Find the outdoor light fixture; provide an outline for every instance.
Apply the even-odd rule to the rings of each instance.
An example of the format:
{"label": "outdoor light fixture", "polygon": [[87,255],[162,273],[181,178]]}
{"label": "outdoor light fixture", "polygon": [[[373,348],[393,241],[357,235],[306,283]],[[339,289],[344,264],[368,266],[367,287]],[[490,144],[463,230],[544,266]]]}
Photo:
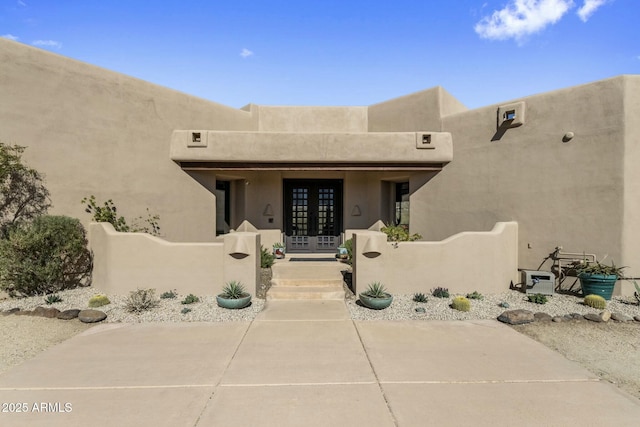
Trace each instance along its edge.
{"label": "outdoor light fixture", "polygon": [[352,216],[361,216],[361,211],[359,205],[354,205],[354,206],[351,213]]}
{"label": "outdoor light fixture", "polygon": [[273,210],[271,204],[267,204],[263,212],[263,216],[272,216],[274,215]]}

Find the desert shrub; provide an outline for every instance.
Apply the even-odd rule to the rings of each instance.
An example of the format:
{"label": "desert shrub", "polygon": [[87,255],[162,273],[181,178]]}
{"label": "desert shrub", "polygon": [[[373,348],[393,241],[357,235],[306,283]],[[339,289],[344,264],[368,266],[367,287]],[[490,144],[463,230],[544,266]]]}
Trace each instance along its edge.
{"label": "desert shrub", "polygon": [[146,217],[140,216],[131,221],[131,226],[123,216],[118,215],[116,206],[111,198],[101,204],[97,203],[94,195],[82,199],[80,202],[86,206],[84,211],[92,215],[92,220],[96,222],[107,222],[113,225],[115,230],[121,232],[144,232],[156,236],[160,236],[159,215],[152,215],[147,207],[147,213]]}
{"label": "desert shrub", "polygon": [[531,294],[527,295],[528,300],[533,303],[540,304],[545,304],[547,301],[547,297],[544,295],[537,293],[539,294]]}
{"label": "desert shrub", "polygon": [[99,307],[110,304],[110,301],[106,295],[95,295],[89,299],[88,305],[90,308],[94,308]]}
{"label": "desert shrub", "polygon": [[44,295],[88,285],[90,281],[92,268],[92,258],[87,246],[86,233],[79,220],[64,216],[51,216],[45,215],[35,218],[31,223],[24,223],[11,229],[7,238],[0,240],[0,288],[12,296],[27,296]]}
{"label": "desert shrub", "polygon": [[0,142],[0,238],[6,238],[12,228],[21,223],[27,222],[41,215],[45,214],[50,206],[49,193],[43,183],[43,177],[35,170],[24,165],[21,158],[25,148],[17,145],[8,145]]}
{"label": "desert shrub", "polygon": [[415,293],[413,297],[413,301],[416,302],[422,303],[426,303],[428,300],[427,296],[423,293]]}
{"label": "desert shrub", "polygon": [[175,290],[170,290],[172,291],[167,291],[162,293],[160,296],[161,299],[173,299],[177,298],[177,291]]}
{"label": "desert shrub", "polygon": [[185,299],[180,302],[184,305],[196,303],[200,301],[199,297],[198,297],[193,294],[190,294],[185,297]]}
{"label": "desert shrub", "polygon": [[192,311],[192,309],[187,307],[183,307],[185,308],[182,308],[181,312],[182,314],[186,314]]}
{"label": "desert shrub", "polygon": [[220,295],[222,298],[229,299],[239,299],[248,295],[246,292],[243,284],[235,281],[231,281],[224,286]]}
{"label": "desert shrub", "polygon": [[158,306],[160,300],[155,297],[155,289],[138,289],[131,292],[127,299],[125,307],[128,312],[137,313],[149,310],[153,308]]}
{"label": "desert shrub", "polygon": [[441,298],[448,298],[450,295],[448,289],[449,288],[437,287],[434,290],[433,288],[431,292],[434,297]]}
{"label": "desert shrub", "polygon": [[482,300],[484,299],[484,296],[476,291],[472,292],[474,293],[470,293],[465,296],[469,299]]}
{"label": "desert shrub", "polygon": [[470,301],[466,297],[458,296],[453,299],[450,307],[459,311],[467,312],[470,311],[471,306]]}
{"label": "desert shrub", "polygon": [[62,302],[63,300],[59,295],[55,294],[51,294],[51,295],[46,296],[44,300],[47,305],[50,305],[56,303]]}
{"label": "desert shrub", "polygon": [[606,300],[601,296],[599,295],[592,294],[585,296],[584,301],[583,299],[584,304],[590,307],[597,309],[602,309],[606,308]]}
{"label": "desert shrub", "polygon": [[272,251],[267,250],[264,246],[261,246],[261,268],[270,268],[274,263],[275,256],[273,255]]}
{"label": "desert shrub", "polygon": [[351,238],[347,239],[344,243],[344,248],[346,249],[347,253],[347,257],[346,262],[349,266],[353,264],[353,239]]}
{"label": "desert shrub", "polygon": [[387,235],[387,241],[391,242],[395,242],[414,241],[419,240],[423,237],[419,234],[409,234],[408,227],[404,225],[387,225],[380,230]]}

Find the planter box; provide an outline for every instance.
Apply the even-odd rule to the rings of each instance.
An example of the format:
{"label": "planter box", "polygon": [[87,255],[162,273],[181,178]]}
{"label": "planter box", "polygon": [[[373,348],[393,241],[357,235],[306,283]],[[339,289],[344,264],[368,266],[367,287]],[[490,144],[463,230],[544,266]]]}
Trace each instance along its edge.
{"label": "planter box", "polygon": [[365,307],[377,310],[384,309],[390,306],[393,300],[393,296],[389,294],[385,294],[389,296],[385,298],[375,298],[368,296],[363,293],[362,292],[359,296],[361,302]]}
{"label": "planter box", "polygon": [[232,299],[224,298],[219,295],[216,298],[218,306],[229,309],[239,309],[244,308],[250,304],[251,300],[251,294],[244,297],[236,299]]}

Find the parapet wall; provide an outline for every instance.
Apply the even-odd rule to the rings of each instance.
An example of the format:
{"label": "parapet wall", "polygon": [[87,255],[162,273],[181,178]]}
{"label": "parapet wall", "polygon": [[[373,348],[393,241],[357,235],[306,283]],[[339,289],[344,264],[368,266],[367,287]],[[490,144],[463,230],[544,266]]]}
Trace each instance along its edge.
{"label": "parapet wall", "polygon": [[144,233],[122,233],[115,231],[110,223],[90,223],[89,228],[89,245],[94,255],[93,286],[104,292],[116,294],[126,294],[138,288],[154,288],[159,293],[174,289],[183,294],[210,295],[218,294],[226,283],[233,280],[242,282],[250,292],[255,295],[260,273],[260,238],[257,233],[239,232],[226,235],[220,241],[212,243],[172,243]]}
{"label": "parapet wall", "polygon": [[490,232],[463,232],[437,242],[427,242],[423,241],[391,243],[386,241],[386,233],[360,230],[354,232],[354,270],[353,279],[356,293],[364,291],[371,282],[382,282],[391,293],[402,294],[410,294],[418,292],[428,293],[434,287],[446,287],[453,294],[477,291],[481,293],[499,293],[508,290],[510,285],[518,282],[518,224],[514,222],[499,222]]}

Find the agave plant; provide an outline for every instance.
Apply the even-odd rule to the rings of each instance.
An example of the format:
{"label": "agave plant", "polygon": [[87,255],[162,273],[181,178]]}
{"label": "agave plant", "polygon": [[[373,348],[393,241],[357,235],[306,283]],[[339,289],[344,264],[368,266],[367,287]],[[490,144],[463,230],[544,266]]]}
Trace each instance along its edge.
{"label": "agave plant", "polygon": [[372,298],[387,298],[389,294],[388,294],[384,285],[379,282],[374,282],[368,285],[368,287],[364,294]]}
{"label": "agave plant", "polygon": [[235,281],[231,281],[224,286],[220,295],[222,298],[231,299],[239,299],[247,295],[243,284],[239,282]]}

